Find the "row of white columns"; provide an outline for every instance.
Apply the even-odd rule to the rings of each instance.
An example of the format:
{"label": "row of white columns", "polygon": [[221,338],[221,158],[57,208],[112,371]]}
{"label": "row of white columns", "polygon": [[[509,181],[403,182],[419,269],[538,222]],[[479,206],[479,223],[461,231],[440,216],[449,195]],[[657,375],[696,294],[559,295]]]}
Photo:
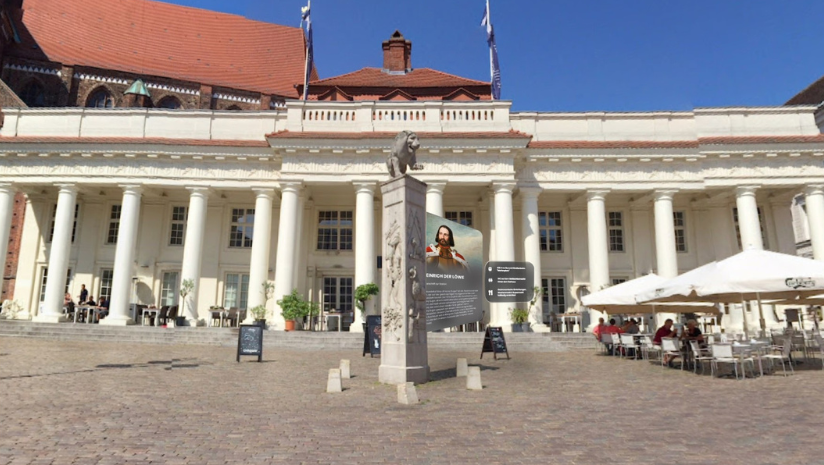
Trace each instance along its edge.
{"label": "row of white columns", "polygon": [[[133,323],[128,309],[142,190],[141,186],[123,185],[123,197],[115,259],[109,317],[102,321],[107,324],[122,325]],[[72,225],[78,187],[68,184],[59,186],[55,225],[48,265],[49,273],[42,311],[36,317],[37,321],[60,322],[71,239]],[[301,182],[282,182],[276,269],[291,272],[275,273],[274,294],[276,300],[294,290],[298,274],[294,273],[300,218],[300,198],[302,187]],[[191,187],[181,277],[196,284],[194,291],[188,295],[180,312],[193,324],[197,324],[197,297],[200,278],[209,188]],[[266,303],[263,284],[268,281],[274,188],[253,188],[256,195],[254,232],[250,266],[249,308]],[[354,182],[356,196],[355,287],[376,281],[375,223],[374,202],[376,182]],[[609,190],[592,190],[587,192],[587,204],[590,289],[595,292],[609,285],[609,258],[605,202]],[[494,182],[490,194],[490,260],[511,261],[515,259],[513,200],[514,182]],[[678,272],[672,205],[675,190],[658,190],[654,194],[655,238],[658,275],[674,278]],[[541,286],[541,262],[538,208],[539,188],[520,188],[524,257],[536,268],[534,286]],[[742,248],[761,248],[763,244],[755,196],[758,186],[742,186],[735,189]],[[824,185],[806,187],[806,207],[815,259],[824,260]],[[10,184],[0,184],[0,256],[6,256],[15,190]],[[427,211],[442,217],[445,182],[431,182],[427,189]],[[505,305],[491,305],[490,324],[504,326],[509,322]],[[529,321],[536,327],[542,325],[540,299]],[[277,329],[283,329],[283,320],[276,304],[271,324]],[[363,320],[357,310],[352,330],[359,331]],[[591,315],[590,325],[598,318],[598,313]]]}

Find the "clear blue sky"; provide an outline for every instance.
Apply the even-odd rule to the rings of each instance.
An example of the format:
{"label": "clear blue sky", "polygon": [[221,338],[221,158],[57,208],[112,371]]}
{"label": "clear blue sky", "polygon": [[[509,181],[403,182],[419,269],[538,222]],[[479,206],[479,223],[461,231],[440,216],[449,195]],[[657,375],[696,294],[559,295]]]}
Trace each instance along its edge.
{"label": "clear blue sky", "polygon": [[[780,105],[824,74],[824,62],[818,62],[824,48],[824,0],[697,0],[675,1],[647,0],[491,0],[492,18],[496,31],[503,78],[503,99],[512,100],[516,110],[559,111],[615,111],[688,110],[696,107]],[[381,43],[397,29],[413,42],[412,67],[428,67],[479,80],[489,81],[489,62],[484,30],[480,25],[485,0],[316,0],[312,1],[316,62],[321,78],[382,65]],[[253,19],[297,27],[304,0],[168,0],[173,3],[237,14]]]}

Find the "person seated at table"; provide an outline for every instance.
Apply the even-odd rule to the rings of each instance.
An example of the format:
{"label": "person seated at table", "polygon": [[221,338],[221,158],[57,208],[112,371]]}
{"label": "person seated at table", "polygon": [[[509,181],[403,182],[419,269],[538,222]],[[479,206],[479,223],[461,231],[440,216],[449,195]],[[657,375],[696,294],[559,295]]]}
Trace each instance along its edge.
{"label": "person seated at table", "polygon": [[605,333],[606,327],[605,323],[604,318],[599,318],[597,327],[594,327],[592,332],[596,339],[600,342],[602,341],[601,335]]}
{"label": "person seated at table", "polygon": [[100,308],[99,314],[99,318],[103,318],[107,316],[108,316],[109,310],[109,302],[105,297],[101,297],[101,299],[98,305],[98,308]]}
{"label": "person seated at table", "polygon": [[89,297],[85,303],[83,304],[90,307],[96,307],[97,305],[97,304],[94,300],[93,296],[89,296]]}
{"label": "person seated at table", "polygon": [[703,334],[697,326],[697,320],[691,319],[687,321],[687,325],[682,334],[680,339],[687,340],[695,340],[699,342],[703,346],[704,340]]}
{"label": "person seated at table", "polygon": [[624,330],[616,325],[616,320],[613,318],[609,320],[609,326],[607,326],[605,332],[611,334],[620,334],[624,332]]}
{"label": "person seated at table", "polygon": [[66,314],[69,316],[73,315],[75,310],[74,307],[74,303],[70,294],[70,293],[67,292],[64,297],[64,306],[66,310]]}
{"label": "person seated at table", "polygon": [[629,319],[626,323],[623,328],[623,331],[627,334],[639,334],[640,330],[640,329],[635,319]]}
{"label": "person seated at table", "polygon": [[660,346],[662,343],[662,338],[667,338],[674,337],[678,334],[673,328],[673,319],[666,319],[663,326],[657,330],[654,336],[653,340],[653,344]]}

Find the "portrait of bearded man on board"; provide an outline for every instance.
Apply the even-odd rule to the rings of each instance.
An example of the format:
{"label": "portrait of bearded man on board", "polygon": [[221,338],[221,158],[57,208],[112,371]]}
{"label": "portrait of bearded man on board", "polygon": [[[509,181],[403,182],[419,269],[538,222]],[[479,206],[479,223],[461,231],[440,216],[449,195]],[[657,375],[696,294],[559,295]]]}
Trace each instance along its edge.
{"label": "portrait of bearded man on board", "polygon": [[469,266],[466,260],[455,248],[454,236],[451,228],[445,225],[440,225],[435,238],[435,243],[429,245],[426,250],[426,264],[436,264],[438,269],[442,271],[465,271],[469,270]]}

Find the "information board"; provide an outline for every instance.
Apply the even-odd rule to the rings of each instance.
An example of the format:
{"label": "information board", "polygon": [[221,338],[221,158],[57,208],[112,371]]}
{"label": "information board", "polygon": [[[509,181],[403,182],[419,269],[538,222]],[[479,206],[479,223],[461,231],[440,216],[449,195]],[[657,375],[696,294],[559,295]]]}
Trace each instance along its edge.
{"label": "information board", "polygon": [[369,353],[371,357],[381,354],[381,325],[382,323],[380,315],[369,315],[364,326],[364,339],[363,356]]}
{"label": "information board", "polygon": [[441,329],[479,321],[483,319],[482,279],[483,273],[483,235],[478,231],[468,226],[428,213],[426,214],[426,311],[427,331],[436,331]]}
{"label": "information board", "polygon": [[241,325],[239,328],[237,355],[237,362],[239,362],[241,356],[258,356],[258,362],[262,362],[263,332],[263,328],[256,325]]}
{"label": "information board", "polygon": [[501,353],[505,353],[508,360],[510,359],[507,348],[503,332],[501,327],[487,327],[485,334],[482,350],[480,358],[483,359],[483,353],[492,352],[495,360],[497,360],[497,354]]}
{"label": "information board", "polygon": [[485,267],[484,284],[484,295],[488,302],[496,303],[503,302],[530,302],[534,295],[534,266],[528,262],[510,262],[496,261],[487,263]]}

